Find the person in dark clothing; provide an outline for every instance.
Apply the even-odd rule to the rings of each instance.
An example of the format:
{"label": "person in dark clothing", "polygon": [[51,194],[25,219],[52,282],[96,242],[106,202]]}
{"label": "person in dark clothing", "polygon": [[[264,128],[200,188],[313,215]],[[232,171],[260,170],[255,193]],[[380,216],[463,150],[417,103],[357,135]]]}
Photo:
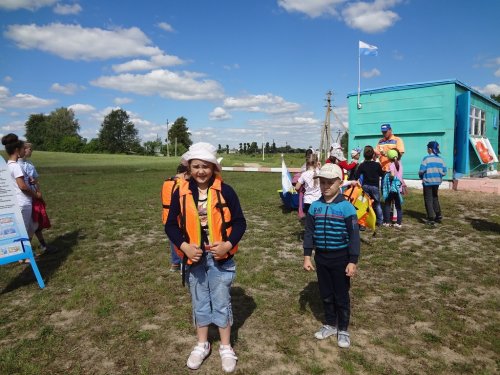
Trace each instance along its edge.
{"label": "person in dark clothing", "polygon": [[376,223],[379,227],[383,222],[383,213],[380,201],[380,191],[379,187],[380,183],[380,179],[385,175],[379,163],[373,160],[375,153],[373,147],[368,145],[364,149],[363,155],[365,160],[358,167],[355,174],[355,179],[359,180],[363,189],[373,200],[373,208],[376,214]]}

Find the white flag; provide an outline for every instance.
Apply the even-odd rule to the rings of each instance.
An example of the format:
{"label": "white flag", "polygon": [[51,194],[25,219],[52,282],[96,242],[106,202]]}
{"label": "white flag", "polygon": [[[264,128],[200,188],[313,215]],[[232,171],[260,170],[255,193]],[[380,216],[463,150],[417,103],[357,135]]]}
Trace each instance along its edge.
{"label": "white flag", "polygon": [[369,56],[371,55],[376,56],[378,53],[378,47],[368,44],[362,41],[359,41],[359,54],[362,55]]}
{"label": "white flag", "polygon": [[293,186],[291,180],[291,176],[287,169],[286,165],[285,164],[283,154],[282,157],[282,190],[283,194],[293,191]]}

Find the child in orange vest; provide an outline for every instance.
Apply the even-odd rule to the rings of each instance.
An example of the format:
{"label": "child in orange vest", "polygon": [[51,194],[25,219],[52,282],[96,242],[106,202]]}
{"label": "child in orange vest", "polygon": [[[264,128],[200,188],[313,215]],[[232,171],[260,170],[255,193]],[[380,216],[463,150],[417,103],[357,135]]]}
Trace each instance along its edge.
{"label": "child in orange vest", "polygon": [[221,167],[216,155],[216,148],[208,143],[200,142],[192,145],[181,158],[182,163],[189,168],[190,179],[182,182],[172,197],[171,207],[165,227],[166,233],[180,251],[188,266],[185,279],[190,289],[194,320],[198,341],[187,361],[187,367],[194,370],[198,369],[210,352],[210,344],[208,340],[208,328],[211,323],[217,326],[220,336],[220,345],[219,352],[223,371],[233,372],[236,366],[237,358],[230,342],[231,327],[233,318],[230,291],[236,272],[234,257],[238,244],[246,229],[246,222],[237,195],[231,187],[223,182],[220,175]]}

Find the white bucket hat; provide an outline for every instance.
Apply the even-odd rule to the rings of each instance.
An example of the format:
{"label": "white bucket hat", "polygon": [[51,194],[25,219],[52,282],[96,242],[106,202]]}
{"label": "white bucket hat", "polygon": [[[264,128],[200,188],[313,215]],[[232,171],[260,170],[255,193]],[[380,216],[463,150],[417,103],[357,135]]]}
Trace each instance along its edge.
{"label": "white bucket hat", "polygon": [[334,157],[340,161],[342,161],[346,160],[343,153],[341,149],[334,149],[330,151],[330,156]]}
{"label": "white bucket hat", "polygon": [[181,163],[187,166],[190,160],[196,159],[205,161],[214,164],[216,171],[221,172],[221,167],[220,162],[217,158],[216,148],[212,145],[208,143],[204,142],[199,142],[190,146],[188,151],[184,153],[181,157]]}

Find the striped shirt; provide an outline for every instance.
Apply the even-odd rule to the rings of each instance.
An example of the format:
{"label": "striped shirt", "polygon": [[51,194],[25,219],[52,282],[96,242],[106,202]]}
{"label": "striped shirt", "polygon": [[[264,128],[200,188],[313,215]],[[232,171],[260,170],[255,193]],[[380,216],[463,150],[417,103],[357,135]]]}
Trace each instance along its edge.
{"label": "striped shirt", "polygon": [[443,177],[447,174],[447,168],[445,164],[443,159],[439,156],[434,154],[429,154],[423,158],[419,171],[419,176],[422,180],[423,186],[431,186],[440,185]]}

